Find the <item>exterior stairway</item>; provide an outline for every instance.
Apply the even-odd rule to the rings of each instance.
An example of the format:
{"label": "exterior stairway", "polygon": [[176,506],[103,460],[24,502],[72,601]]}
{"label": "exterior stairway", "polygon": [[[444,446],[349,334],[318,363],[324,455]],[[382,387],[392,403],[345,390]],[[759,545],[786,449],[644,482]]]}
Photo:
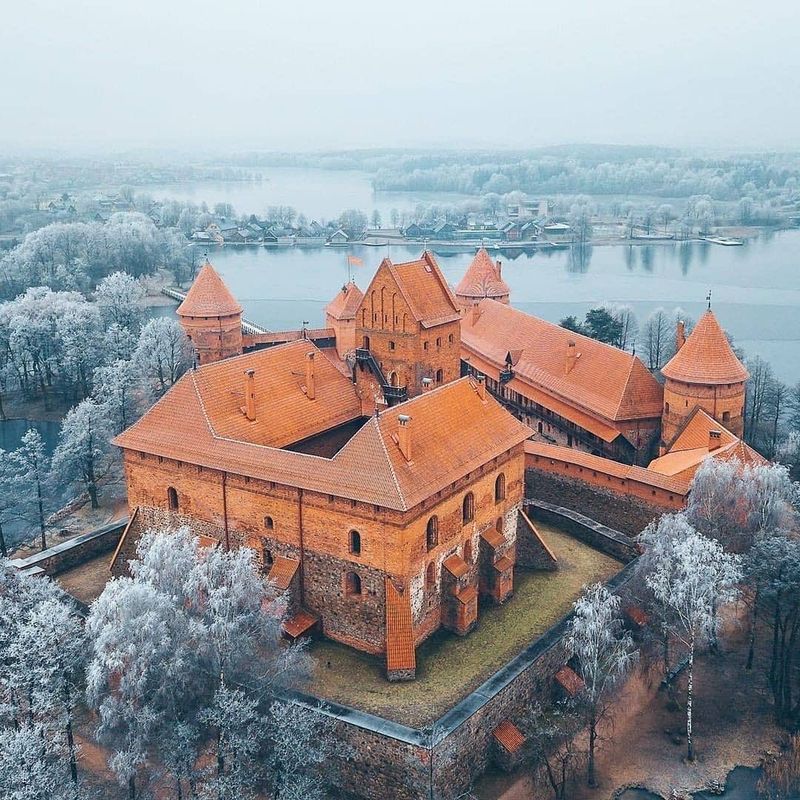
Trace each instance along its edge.
{"label": "exterior stairway", "polygon": [[361,348],[356,348],[356,362],[363,365],[367,366],[371,371],[380,385],[386,401],[390,406],[403,402],[408,399],[407,388],[401,387],[391,386],[385,376],[379,364],[369,349]]}

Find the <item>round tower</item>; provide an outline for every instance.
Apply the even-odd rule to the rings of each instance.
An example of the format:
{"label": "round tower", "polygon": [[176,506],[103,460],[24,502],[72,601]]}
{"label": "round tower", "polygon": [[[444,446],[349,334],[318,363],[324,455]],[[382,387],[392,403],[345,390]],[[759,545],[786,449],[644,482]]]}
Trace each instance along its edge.
{"label": "round tower", "polygon": [[486,249],[481,247],[453,292],[463,307],[467,308],[484,299],[489,298],[508,305],[510,301],[510,289],[502,278],[500,261],[494,262]]}
{"label": "round tower", "polygon": [[195,347],[200,365],[241,354],[243,345],[242,338],[242,309],[211,264],[207,261],[201,269],[185,298],[176,311],[187,336]]}
{"label": "round tower", "polygon": [[665,378],[662,423],[662,440],[668,445],[673,439],[684,420],[697,405],[737,437],[743,437],[747,371],[733,351],[713,312],[709,309],[703,315],[689,337],[685,337],[683,323],[679,321],[676,342],[677,352],[661,371]]}

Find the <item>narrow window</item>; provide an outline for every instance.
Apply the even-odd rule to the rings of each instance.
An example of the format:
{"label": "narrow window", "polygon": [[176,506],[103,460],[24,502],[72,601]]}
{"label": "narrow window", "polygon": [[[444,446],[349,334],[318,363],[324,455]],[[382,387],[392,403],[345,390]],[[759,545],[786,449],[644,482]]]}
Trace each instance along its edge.
{"label": "narrow window", "polygon": [[730,419],[730,412],[728,411],[724,411],[722,415],[722,419],[723,423],[729,423]]}
{"label": "narrow window", "polygon": [[436,347],[439,348],[440,348],[442,344],[442,340],[441,337],[437,337],[436,340]]}
{"label": "narrow window", "polygon": [[263,560],[264,565],[268,568],[272,566],[274,562],[274,558],[271,550],[264,548],[262,552]]}
{"label": "narrow window", "polygon": [[389,349],[392,351],[396,350],[395,349],[395,343],[394,341],[390,341],[389,344]]}
{"label": "narrow window", "polygon": [[426,341],[424,342],[423,343],[423,349],[427,351],[428,349],[428,344],[430,344]]}
{"label": "narrow window", "polygon": [[169,487],[167,491],[168,503],[169,510],[173,511],[177,511],[179,507],[178,496],[176,489],[173,487]]}
{"label": "narrow window", "polygon": [[499,502],[505,499],[506,495],[506,490],[505,477],[503,473],[500,473],[497,477],[495,483],[495,503]]}
{"label": "narrow window", "polygon": [[454,338],[453,334],[449,334],[448,339],[449,344],[453,344],[454,342]]}
{"label": "narrow window", "polygon": [[349,549],[351,554],[356,555],[360,555],[361,551],[361,537],[359,532],[355,530],[351,530],[349,536]]}
{"label": "narrow window", "polygon": [[430,551],[438,545],[438,517],[433,514],[428,521],[426,531],[426,540],[427,550]]}
{"label": "narrow window", "polygon": [[361,595],[362,589],[360,576],[354,572],[348,572],[345,577],[345,592],[346,596],[357,596]]}
{"label": "narrow window", "polygon": [[669,402],[665,402],[665,409],[664,409],[667,414],[670,412],[670,406]]}
{"label": "narrow window", "polygon": [[264,519],[264,527],[269,530],[273,530],[274,528],[274,521],[272,517],[267,515]]}
{"label": "narrow window", "polygon": [[474,496],[472,492],[468,492],[464,497],[462,505],[462,523],[466,524],[470,522],[474,519]]}
{"label": "narrow window", "polygon": [[443,371],[442,369],[438,369],[435,374],[435,380],[437,384],[441,384],[443,381]]}
{"label": "narrow window", "polygon": [[469,538],[464,545],[463,555],[464,561],[468,564],[472,564],[472,542]]}
{"label": "narrow window", "polygon": [[435,571],[434,564],[430,563],[427,568],[426,573],[426,588],[429,592],[435,590]]}
{"label": "narrow window", "polygon": [[496,531],[502,535],[503,533],[503,519],[502,517],[498,517],[495,525]]}

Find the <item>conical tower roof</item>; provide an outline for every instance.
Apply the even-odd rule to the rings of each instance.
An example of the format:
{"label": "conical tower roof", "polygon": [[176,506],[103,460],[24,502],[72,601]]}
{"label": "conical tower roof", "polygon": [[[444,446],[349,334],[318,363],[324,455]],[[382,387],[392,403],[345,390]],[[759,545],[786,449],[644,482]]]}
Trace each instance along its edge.
{"label": "conical tower roof", "polygon": [[502,279],[498,266],[492,259],[487,250],[482,247],[478,251],[461,280],[455,289],[455,294],[460,297],[475,299],[508,297],[510,290],[508,286]]}
{"label": "conical tower roof", "polygon": [[662,374],[667,378],[687,383],[702,384],[730,384],[745,382],[750,375],[735,354],[724,332],[710,308],[705,312],[684,344],[676,354],[662,369]]}
{"label": "conical tower roof", "polygon": [[180,316],[203,317],[217,317],[228,316],[241,313],[242,309],[210,262],[206,261],[193,283],[186,297],[175,312]]}
{"label": "conical tower roof", "polygon": [[359,306],[364,295],[358,287],[353,281],[348,281],[337,294],[335,298],[326,306],[326,313],[335,319],[340,320],[354,319]]}

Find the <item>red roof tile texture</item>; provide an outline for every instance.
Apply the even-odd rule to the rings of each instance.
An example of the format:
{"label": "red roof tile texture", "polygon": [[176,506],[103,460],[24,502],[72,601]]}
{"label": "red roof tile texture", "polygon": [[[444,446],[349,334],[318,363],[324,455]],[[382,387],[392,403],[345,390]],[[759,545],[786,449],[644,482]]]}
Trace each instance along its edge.
{"label": "red roof tile texture", "polygon": [[462,557],[457,554],[452,554],[442,562],[443,567],[449,571],[455,578],[461,578],[469,572],[469,567]]}
{"label": "red roof tile texture", "polygon": [[363,293],[354,282],[350,281],[342,287],[340,291],[326,307],[325,312],[336,320],[345,320],[354,319],[360,304],[364,296]]}
{"label": "red roof tile texture", "polygon": [[319,617],[305,610],[301,610],[293,616],[285,620],[282,625],[284,632],[293,639],[297,638],[314,626],[318,622]]}
{"label": "red roof tile texture", "polygon": [[524,745],[526,740],[524,735],[512,722],[505,720],[493,730],[493,738],[509,753],[513,755],[519,751]]}
{"label": "red roof tile texture", "polygon": [[742,383],[750,376],[735,354],[713,312],[709,309],[702,316],[684,344],[671,360],[663,367],[662,374],[667,378],[687,383],[696,383],[708,385]]}
{"label": "red roof tile texture", "polygon": [[576,696],[584,688],[585,684],[582,678],[573,670],[569,666],[564,665],[555,673],[555,679],[570,696]]}
{"label": "red roof tile texture", "polygon": [[408,304],[416,321],[424,327],[429,327],[454,321],[461,317],[460,309],[432,254],[426,251],[418,260],[395,264],[385,258],[380,267],[387,267],[393,277],[401,293]]}
{"label": "red roof tile texture", "polygon": [[507,299],[510,293],[508,285],[503,281],[498,267],[485,248],[480,248],[461,280],[455,288],[456,296],[467,299],[479,300],[484,298]]}
{"label": "red roof tile texture", "polygon": [[413,628],[410,601],[407,590],[403,592],[397,589],[390,578],[386,578],[386,628],[387,632],[386,647],[387,672],[415,670],[415,656]]}
{"label": "red roof tile texture", "polygon": [[180,316],[209,317],[228,316],[242,313],[242,308],[236,300],[211,264],[207,261],[201,269],[188,292],[186,297],[175,312]]}
{"label": "red roof tile texture", "polygon": [[[576,415],[582,418],[572,420],[591,431],[589,415],[594,417],[598,435],[607,440],[616,423],[627,420],[656,418],[661,416],[663,391],[639,358],[624,351],[570,331],[493,300],[487,298],[478,304],[478,315],[468,311],[463,317],[461,334],[462,348],[472,364],[474,357],[489,363],[495,371],[504,369],[507,353],[518,351],[513,367],[515,375],[509,387],[527,395],[530,389],[541,392],[541,399],[531,398],[550,408],[549,397],[558,407],[553,410],[569,419]],[[570,341],[575,343],[576,357],[571,369],[567,371],[567,352]]]}
{"label": "red roof tile texture", "polygon": [[[525,451],[528,456],[537,456],[541,459],[553,459],[568,463],[587,470],[594,471],[624,480],[636,481],[645,485],[677,494],[685,494],[688,488],[684,481],[672,478],[654,471],[649,468],[625,464],[570,448],[536,442],[529,441],[525,443]],[[541,468],[546,469],[547,463],[541,464]]]}
{"label": "red roof tile texture", "polygon": [[[532,432],[490,397],[482,401],[472,380],[465,377],[371,417],[331,459],[280,448],[360,416],[361,406],[351,381],[330,364],[310,342],[296,342],[209,364],[187,373],[136,423],[113,440],[119,447],[242,475],[405,511],[525,440]],[[244,403],[244,370],[252,368],[256,371],[256,422],[249,422],[240,408]],[[413,461],[406,461],[395,439],[401,414],[409,415]],[[316,399],[311,401],[302,390],[306,355],[314,351]]]}
{"label": "red roof tile texture", "polygon": [[273,564],[268,575],[268,580],[274,584],[278,589],[283,590],[288,589],[295,574],[299,567],[299,561],[281,556],[275,556]]}
{"label": "red roof tile texture", "polygon": [[[696,407],[687,418],[672,444],[668,453],[652,461],[647,470],[667,476],[673,476],[688,488],[696,470],[705,459],[709,457],[725,460],[737,460],[743,465],[756,465],[769,463],[764,457],[724,427],[701,408]],[[717,431],[719,435],[719,446],[713,449],[709,449],[711,431]]]}

